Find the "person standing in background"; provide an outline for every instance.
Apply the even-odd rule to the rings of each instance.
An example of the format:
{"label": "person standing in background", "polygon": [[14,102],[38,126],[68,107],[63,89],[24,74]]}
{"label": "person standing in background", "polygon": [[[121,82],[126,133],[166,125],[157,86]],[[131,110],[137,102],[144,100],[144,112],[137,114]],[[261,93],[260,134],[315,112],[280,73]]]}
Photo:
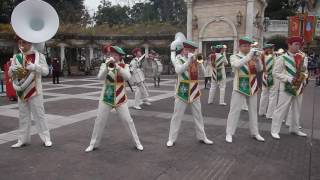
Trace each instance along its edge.
{"label": "person standing in background", "polygon": [[61,83],[59,82],[59,78],[61,71],[61,66],[60,62],[58,58],[53,58],[52,65],[52,70],[53,84],[57,84]]}

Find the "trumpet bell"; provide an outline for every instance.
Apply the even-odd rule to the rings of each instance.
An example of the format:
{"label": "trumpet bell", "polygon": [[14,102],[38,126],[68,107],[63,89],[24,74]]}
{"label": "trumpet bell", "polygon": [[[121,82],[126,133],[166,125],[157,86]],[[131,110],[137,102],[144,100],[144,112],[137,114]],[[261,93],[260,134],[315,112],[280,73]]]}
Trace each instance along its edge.
{"label": "trumpet bell", "polygon": [[115,64],[113,63],[109,63],[108,65],[108,69],[109,71],[113,71],[115,68]]}
{"label": "trumpet bell", "polygon": [[17,6],[15,8],[11,16],[11,24],[15,32],[18,36],[26,41],[33,43],[41,43],[46,41],[52,38],[56,33],[58,29],[59,25],[59,18],[57,13],[53,7],[48,3],[41,0],[27,0],[22,2]]}
{"label": "trumpet bell", "polygon": [[198,63],[200,64],[204,62],[203,57],[203,55],[202,54],[198,54],[196,57]]}

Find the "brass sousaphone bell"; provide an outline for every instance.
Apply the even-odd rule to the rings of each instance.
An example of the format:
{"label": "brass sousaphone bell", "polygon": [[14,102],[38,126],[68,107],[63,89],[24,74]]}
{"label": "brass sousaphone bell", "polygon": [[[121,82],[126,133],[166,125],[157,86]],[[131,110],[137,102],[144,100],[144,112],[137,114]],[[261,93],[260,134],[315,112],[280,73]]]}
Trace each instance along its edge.
{"label": "brass sousaphone bell", "polygon": [[11,16],[11,24],[16,34],[21,38],[26,41],[33,43],[43,43],[47,41],[53,37],[56,33],[59,27],[59,18],[57,13],[53,7],[48,3],[41,0],[27,0],[22,2],[17,6],[15,8]]}

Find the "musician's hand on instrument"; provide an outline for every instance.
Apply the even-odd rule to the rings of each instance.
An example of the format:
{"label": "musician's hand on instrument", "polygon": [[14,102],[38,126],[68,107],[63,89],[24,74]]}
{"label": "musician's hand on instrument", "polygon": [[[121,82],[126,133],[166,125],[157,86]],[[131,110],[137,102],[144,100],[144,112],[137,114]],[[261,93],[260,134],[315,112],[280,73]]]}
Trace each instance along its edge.
{"label": "musician's hand on instrument", "polygon": [[190,64],[194,61],[196,60],[195,55],[192,53],[188,53],[188,61]]}
{"label": "musician's hand on instrument", "polygon": [[105,64],[114,63],[115,62],[114,58],[110,57],[106,59]]}
{"label": "musician's hand on instrument", "polygon": [[17,71],[19,67],[20,66],[16,65],[12,64],[9,69],[9,71],[13,72],[17,72]]}
{"label": "musician's hand on instrument", "polygon": [[29,63],[26,67],[27,70],[31,71],[35,71],[36,69],[36,65],[32,63]]}
{"label": "musician's hand on instrument", "polygon": [[255,56],[256,52],[259,51],[257,48],[251,48],[249,53],[247,54],[252,57]]}
{"label": "musician's hand on instrument", "polygon": [[14,89],[17,91],[22,91],[23,90],[21,86],[16,85]]}

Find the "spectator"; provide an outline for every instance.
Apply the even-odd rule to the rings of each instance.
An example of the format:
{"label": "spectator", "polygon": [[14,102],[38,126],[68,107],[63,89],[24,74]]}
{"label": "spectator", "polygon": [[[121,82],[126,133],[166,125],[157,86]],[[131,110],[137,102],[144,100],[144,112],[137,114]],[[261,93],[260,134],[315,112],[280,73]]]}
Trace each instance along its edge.
{"label": "spectator", "polygon": [[58,58],[53,58],[52,65],[52,70],[53,84],[56,84],[56,81],[58,85],[60,82],[59,83],[59,78],[61,71],[61,66],[60,62]]}

